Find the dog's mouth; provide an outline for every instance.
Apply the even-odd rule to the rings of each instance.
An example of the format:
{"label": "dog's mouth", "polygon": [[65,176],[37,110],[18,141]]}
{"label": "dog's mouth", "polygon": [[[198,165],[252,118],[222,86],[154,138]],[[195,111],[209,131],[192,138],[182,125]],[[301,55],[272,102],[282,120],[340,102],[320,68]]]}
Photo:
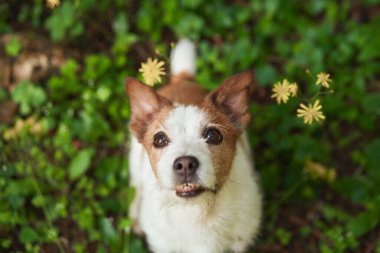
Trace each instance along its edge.
{"label": "dog's mouth", "polygon": [[184,184],[177,185],[175,188],[176,194],[178,197],[185,198],[190,198],[198,196],[206,190],[205,188],[198,184],[188,183],[182,183]]}

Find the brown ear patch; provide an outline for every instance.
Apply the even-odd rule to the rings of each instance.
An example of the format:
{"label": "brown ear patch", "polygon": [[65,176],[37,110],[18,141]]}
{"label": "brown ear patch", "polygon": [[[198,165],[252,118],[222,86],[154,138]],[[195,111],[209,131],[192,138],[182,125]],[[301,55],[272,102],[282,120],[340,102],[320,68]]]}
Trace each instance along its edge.
{"label": "brown ear patch", "polygon": [[146,85],[134,78],[128,77],[125,82],[126,91],[129,97],[131,109],[131,125],[130,125],[132,133],[141,141],[146,131],[147,125],[152,121],[155,116],[162,108],[167,107],[172,107],[171,102],[157,94],[157,93]]}
{"label": "brown ear patch", "polygon": [[247,71],[233,76],[224,81],[218,88],[209,94],[205,97],[205,102],[213,106],[226,115],[227,115],[231,122],[240,129],[244,129],[247,125],[250,119],[250,116],[248,112],[248,106],[250,98],[250,94],[254,87],[254,73],[250,71]]}

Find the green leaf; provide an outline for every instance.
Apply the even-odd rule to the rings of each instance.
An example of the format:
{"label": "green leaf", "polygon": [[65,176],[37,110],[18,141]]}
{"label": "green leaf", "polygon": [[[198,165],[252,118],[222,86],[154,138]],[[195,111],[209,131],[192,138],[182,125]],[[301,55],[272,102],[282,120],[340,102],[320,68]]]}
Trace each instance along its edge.
{"label": "green leaf", "polygon": [[12,38],[9,42],[7,42],[5,46],[5,50],[7,55],[13,57],[17,56],[21,50],[21,45],[18,39],[19,38],[13,37]]}
{"label": "green leaf", "polygon": [[29,227],[23,227],[20,233],[19,238],[20,241],[25,244],[27,243],[31,243],[37,241],[39,238],[37,233],[36,232],[36,231]]}
{"label": "green leaf", "polygon": [[133,223],[131,219],[126,218],[122,218],[119,223],[118,226],[119,229],[124,230],[129,230],[131,228],[132,224]]}
{"label": "green leaf", "polygon": [[82,34],[83,34],[84,29],[85,29],[82,23],[75,23],[70,29],[70,36],[74,38],[74,37],[78,37]]}
{"label": "green leaf", "polygon": [[189,37],[189,35],[191,39],[198,39],[200,31],[205,28],[204,27],[205,25],[203,17],[199,16],[194,13],[187,13],[175,24],[174,29],[179,36],[185,36]]}
{"label": "green leaf", "polygon": [[100,246],[98,247],[97,248],[97,249],[96,253],[107,253],[107,250],[103,247],[105,246]]}
{"label": "green leaf", "polygon": [[349,222],[348,227],[351,232],[357,237],[361,236],[366,233],[373,229],[379,222],[379,217],[378,210],[373,209],[375,210],[370,210],[363,212],[360,214],[355,218]]}
{"label": "green leaf", "polygon": [[44,197],[41,195],[36,195],[32,200],[32,204],[36,207],[42,207],[45,203],[46,202]]}
{"label": "green leaf", "polygon": [[86,252],[84,243],[75,243],[74,248],[75,252],[78,253],[82,253]]}
{"label": "green leaf", "polygon": [[114,229],[110,220],[111,219],[104,218],[100,220],[100,226],[101,232],[103,236],[103,239],[107,244],[110,243],[114,242],[116,238],[116,234],[115,229]]}
{"label": "green leaf", "polygon": [[78,223],[80,228],[90,230],[94,228],[94,215],[93,211],[89,206],[85,207],[79,211],[74,215]]}
{"label": "green leaf", "polygon": [[380,113],[380,94],[378,93],[374,93],[376,94],[369,94],[364,97],[362,101],[362,105],[364,110],[369,112]]}
{"label": "green leaf", "polygon": [[271,86],[275,82],[276,74],[275,69],[270,65],[261,65],[263,66],[258,66],[256,70],[257,80],[258,78],[258,83],[263,86]]}
{"label": "green leaf", "polygon": [[380,150],[380,138],[377,138],[370,142],[365,149],[365,153],[368,159],[368,170],[370,175],[376,180],[380,181],[380,169],[379,171],[380,165],[380,158],[379,154]]}
{"label": "green leaf", "polygon": [[44,233],[45,231],[45,237],[47,241],[52,242],[56,241],[58,237],[58,229],[56,228],[46,227]]}
{"label": "green leaf", "polygon": [[333,186],[336,191],[340,193],[342,197],[345,197],[349,199],[354,203],[363,203],[363,201],[367,201],[368,197],[375,186],[373,184],[369,178],[365,176],[358,176],[360,175],[353,177],[344,177],[335,182]]}
{"label": "green leaf", "polygon": [[129,247],[130,251],[130,252],[137,253],[146,253],[147,251],[144,247],[142,240],[137,239],[133,238],[131,242]]}
{"label": "green leaf", "polygon": [[67,78],[72,79],[76,79],[76,74],[79,67],[79,64],[73,59],[69,59],[62,65],[60,70],[61,70],[62,75],[66,77]]}
{"label": "green leaf", "polygon": [[2,239],[0,244],[1,246],[2,247],[6,249],[8,249],[10,246],[12,242],[10,239]]}
{"label": "green leaf", "polygon": [[68,35],[75,36],[79,34],[83,31],[83,25],[76,18],[74,6],[71,2],[64,1],[60,8],[56,10],[53,14],[49,16],[45,23],[45,28],[50,31],[50,36],[53,41],[63,40],[69,29],[73,29],[73,31]]}
{"label": "green leaf", "polygon": [[71,180],[75,180],[76,179],[85,173],[88,169],[90,165],[91,159],[94,154],[94,150],[90,148],[80,151],[76,156],[71,162],[70,166],[69,167],[69,176]]}
{"label": "green leaf", "polygon": [[18,103],[21,107],[21,114],[25,115],[29,113],[30,113],[32,108],[35,107],[42,105],[46,100],[46,95],[44,90],[29,81],[22,81],[21,83],[17,85],[12,94],[12,98],[14,102]]}
{"label": "green leaf", "polygon": [[125,33],[128,31],[128,21],[126,16],[125,13],[119,13],[115,19],[113,25],[113,29],[116,34],[120,34]]}
{"label": "green leaf", "polygon": [[182,3],[184,7],[191,9],[194,9],[198,7],[202,4],[202,0],[184,0],[180,2]]}
{"label": "green leaf", "polygon": [[281,245],[285,246],[289,244],[289,243],[292,238],[292,234],[288,231],[284,229],[280,228],[278,228],[275,232],[276,236],[280,242],[281,244]]}

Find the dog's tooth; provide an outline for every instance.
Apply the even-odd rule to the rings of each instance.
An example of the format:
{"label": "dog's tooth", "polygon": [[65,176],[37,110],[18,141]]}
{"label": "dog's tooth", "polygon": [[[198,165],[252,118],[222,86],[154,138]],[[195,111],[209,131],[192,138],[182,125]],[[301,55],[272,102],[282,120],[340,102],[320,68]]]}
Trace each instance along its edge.
{"label": "dog's tooth", "polygon": [[201,187],[200,184],[196,183],[190,183],[186,182],[188,183],[184,183],[176,186],[176,191],[181,192],[189,192],[194,191]]}
{"label": "dog's tooth", "polygon": [[184,189],[185,185],[183,184],[179,185],[177,185],[176,188],[178,191],[184,191]]}

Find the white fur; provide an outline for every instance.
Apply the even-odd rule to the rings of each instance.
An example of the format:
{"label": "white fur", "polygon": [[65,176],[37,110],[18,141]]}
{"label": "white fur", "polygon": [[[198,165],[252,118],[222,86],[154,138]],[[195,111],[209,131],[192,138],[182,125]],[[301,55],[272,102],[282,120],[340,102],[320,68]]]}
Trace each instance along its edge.
{"label": "white fur", "polygon": [[196,50],[194,44],[190,40],[186,39],[182,39],[177,43],[175,47],[172,51],[171,58],[171,72],[173,75],[177,75],[183,72],[184,72],[191,75],[195,75],[196,69]]}
{"label": "white fur", "polygon": [[164,149],[158,165],[157,170],[162,189],[169,190],[171,193],[175,187],[173,177],[174,175],[172,166],[176,158],[183,156],[194,156],[199,160],[200,166],[198,170],[198,176],[202,185],[210,188],[214,187],[215,179],[215,173],[213,169],[211,158],[207,143],[201,137],[202,129],[207,125],[206,115],[200,111],[196,106],[177,106],[170,114],[161,129],[157,129],[157,132],[162,131],[168,134],[171,141],[169,146]]}
{"label": "white fur", "polygon": [[173,175],[172,165],[175,158],[184,155],[192,155],[198,157],[200,164],[198,170],[200,179],[203,184],[211,187],[215,182],[215,173],[211,160],[209,148],[201,136],[201,130],[209,124],[206,113],[194,106],[184,106],[180,105],[175,108],[157,131],[163,131],[168,134],[171,141],[164,151],[157,165],[158,181],[154,174],[146,150],[132,137],[130,158],[131,184],[136,187],[141,203],[135,199],[131,218],[137,219],[146,235],[149,244],[152,250],[157,253],[221,253],[229,250],[235,252],[243,252],[252,242],[257,233],[261,216],[261,197],[253,170],[249,147],[244,134],[237,143],[236,153],[229,177],[219,192],[215,194],[207,192],[190,199],[183,199],[176,196],[172,179]]}

